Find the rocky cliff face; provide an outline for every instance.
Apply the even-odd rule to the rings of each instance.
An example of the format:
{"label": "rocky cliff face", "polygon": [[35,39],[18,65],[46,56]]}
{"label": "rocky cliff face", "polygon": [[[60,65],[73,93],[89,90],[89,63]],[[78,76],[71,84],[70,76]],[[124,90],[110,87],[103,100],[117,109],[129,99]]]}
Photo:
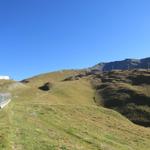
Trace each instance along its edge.
{"label": "rocky cliff face", "polygon": [[91,68],[93,70],[105,71],[118,70],[122,70],[137,69],[146,69],[150,68],[150,57],[142,59],[126,59],[121,61],[117,61],[105,63],[100,63],[96,65]]}

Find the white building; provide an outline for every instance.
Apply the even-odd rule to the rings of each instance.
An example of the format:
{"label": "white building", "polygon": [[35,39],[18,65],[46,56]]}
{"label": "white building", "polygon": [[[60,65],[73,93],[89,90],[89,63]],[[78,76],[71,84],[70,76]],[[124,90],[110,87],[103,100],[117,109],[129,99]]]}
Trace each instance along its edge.
{"label": "white building", "polygon": [[10,77],[8,76],[0,76],[0,80],[10,80]]}

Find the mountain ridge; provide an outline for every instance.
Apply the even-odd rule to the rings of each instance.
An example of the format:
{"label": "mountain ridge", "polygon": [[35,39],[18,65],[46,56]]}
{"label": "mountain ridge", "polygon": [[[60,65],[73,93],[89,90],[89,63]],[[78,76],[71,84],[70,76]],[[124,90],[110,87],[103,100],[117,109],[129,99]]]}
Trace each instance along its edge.
{"label": "mountain ridge", "polygon": [[119,70],[123,70],[138,69],[149,69],[150,67],[150,57],[145,57],[147,58],[139,59],[134,59],[128,58],[123,60],[117,61],[105,62],[99,63],[96,65],[90,68],[92,70],[106,71]]}
{"label": "mountain ridge", "polygon": [[41,150],[111,150],[149,150],[150,144],[150,122],[149,118],[150,114],[150,79],[150,71],[146,70],[134,70],[122,71],[116,70],[108,72],[98,72],[90,71],[86,70],[67,70],[42,74],[26,79],[20,82],[0,80],[0,92],[8,92],[12,94],[12,101],[5,108],[1,110],[0,115],[1,122],[0,125],[0,149],[9,150],[28,150],[32,149]]}

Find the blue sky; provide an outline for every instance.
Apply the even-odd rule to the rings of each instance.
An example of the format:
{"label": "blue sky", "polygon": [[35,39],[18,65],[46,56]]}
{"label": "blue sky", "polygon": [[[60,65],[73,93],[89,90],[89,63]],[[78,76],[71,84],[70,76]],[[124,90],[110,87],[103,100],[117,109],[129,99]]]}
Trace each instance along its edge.
{"label": "blue sky", "polygon": [[150,56],[150,0],[0,0],[0,50],[1,54],[0,65],[0,74],[5,75],[9,75],[15,79],[19,80],[28,77],[45,72],[47,72],[61,69],[78,68],[82,68],[92,66],[99,62],[118,60],[126,58],[142,58]]}

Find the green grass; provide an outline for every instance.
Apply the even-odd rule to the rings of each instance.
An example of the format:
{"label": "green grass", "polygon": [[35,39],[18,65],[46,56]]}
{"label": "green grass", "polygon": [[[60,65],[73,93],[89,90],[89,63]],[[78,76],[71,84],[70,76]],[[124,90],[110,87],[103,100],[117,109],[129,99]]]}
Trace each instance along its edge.
{"label": "green grass", "polygon": [[[34,78],[30,79],[29,83],[24,85],[16,86],[10,90],[13,96],[12,102],[2,110],[0,110],[0,150],[71,150],[149,150],[150,144],[150,129],[138,126],[134,124],[124,117],[115,111],[98,106],[95,104],[93,99],[95,92],[87,78],[73,81],[62,82],[59,77],[63,78],[67,75],[75,72],[68,71],[62,73],[48,74]],[[48,81],[53,81],[53,88],[49,91],[42,91],[37,88]],[[12,83],[9,84],[12,88]]]}
{"label": "green grass", "polygon": [[[96,102],[108,108],[114,109],[115,110],[119,112],[125,116],[133,122],[146,127],[150,127],[150,86],[149,81],[145,80],[148,78],[149,79],[150,78],[150,74],[144,72],[144,73],[140,71],[133,72],[135,71],[119,71],[115,72],[111,72],[105,73],[103,77],[102,78],[102,83],[97,84],[95,87],[97,91],[96,94]],[[137,81],[141,79],[139,79],[139,74],[141,78],[142,77],[141,81]]]}
{"label": "green grass", "polygon": [[1,112],[1,114],[3,113],[6,115],[9,111],[8,120],[4,120],[3,125],[4,131],[8,131],[4,134],[4,138],[2,142],[4,145],[0,148],[13,149],[35,149],[39,150],[60,149],[65,147],[67,149],[90,149],[88,150],[107,149],[122,150],[135,149],[139,150],[141,149],[148,150],[150,145],[149,140],[150,138],[149,129],[144,128],[136,126],[126,119],[114,111],[105,109],[101,107],[93,106],[62,105],[56,105],[22,104],[15,104],[13,101],[6,109]]}

